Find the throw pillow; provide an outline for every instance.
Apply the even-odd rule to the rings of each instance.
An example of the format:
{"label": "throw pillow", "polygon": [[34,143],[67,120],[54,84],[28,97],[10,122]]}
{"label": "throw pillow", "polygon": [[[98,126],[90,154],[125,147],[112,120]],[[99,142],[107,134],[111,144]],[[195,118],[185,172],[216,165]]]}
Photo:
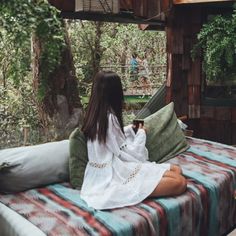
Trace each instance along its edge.
{"label": "throw pillow", "polygon": [[0,150],[0,192],[4,192],[6,193],[23,191],[29,189],[58,182],[63,182],[68,180],[68,176],[69,144],[69,140],[65,140],[63,141],[55,142],[51,142],[39,145],[11,148]]}
{"label": "throw pillow", "polygon": [[174,103],[172,102],[153,114],[145,118],[144,121],[145,126],[147,129],[147,141],[146,146],[149,152],[149,160],[161,163],[186,150],[189,146],[183,133],[180,127],[179,127],[176,115],[174,111]]}
{"label": "throw pillow", "polygon": [[72,187],[80,189],[82,185],[84,176],[85,169],[88,161],[87,146],[87,142],[85,137],[82,131],[78,128],[71,133],[69,140],[70,140],[70,149],[69,166],[69,170],[70,182],[72,186]]}

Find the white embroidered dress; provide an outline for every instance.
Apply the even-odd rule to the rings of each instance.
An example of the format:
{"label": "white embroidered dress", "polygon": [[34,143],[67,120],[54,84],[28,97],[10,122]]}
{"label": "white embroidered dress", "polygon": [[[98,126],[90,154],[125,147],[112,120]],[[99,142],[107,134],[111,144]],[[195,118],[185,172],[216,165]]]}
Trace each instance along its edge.
{"label": "white embroidered dress", "polygon": [[88,156],[89,161],[86,167],[81,193],[81,197],[87,202],[88,206],[98,209],[109,209],[133,205],[139,203],[150,195],[160,181],[165,171],[170,169],[170,164],[158,164],[148,161],[148,152],[145,146],[146,140],[146,134],[143,129],[139,129],[137,133],[135,134],[131,126],[132,125],[124,127],[125,134],[122,133],[116,116],[110,113],[108,116],[108,128],[106,142],[105,144],[98,143],[98,138],[92,142],[87,140]]}

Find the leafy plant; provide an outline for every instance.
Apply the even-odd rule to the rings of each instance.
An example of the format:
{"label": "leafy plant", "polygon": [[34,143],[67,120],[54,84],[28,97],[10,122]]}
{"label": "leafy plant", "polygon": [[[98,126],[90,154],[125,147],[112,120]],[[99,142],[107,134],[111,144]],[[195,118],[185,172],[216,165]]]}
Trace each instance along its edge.
{"label": "leafy plant", "polygon": [[6,87],[0,86],[0,139],[0,148],[8,146],[15,146],[19,145],[19,140],[23,140],[23,126],[30,124],[31,130],[37,130],[40,125],[39,122],[39,118],[37,112],[37,104],[34,95],[32,91],[32,83],[30,74],[26,77],[16,86],[14,80],[9,80]]}
{"label": "leafy plant", "polygon": [[233,79],[236,74],[236,10],[234,10],[233,14],[229,15],[217,15],[210,18],[208,23],[204,24],[198,36],[198,40],[197,44],[193,47],[192,54],[193,58],[197,56],[202,49],[203,63],[203,69],[206,74],[206,78],[209,80],[221,81],[227,79]]}
{"label": "leafy plant", "polygon": [[[24,77],[26,72],[30,70],[31,58],[31,37],[34,35],[39,38],[41,45],[41,55],[40,62],[42,70],[40,74],[42,81],[40,85],[38,97],[42,100],[44,96],[48,81],[45,81],[49,75],[59,63],[61,59],[61,49],[64,45],[64,32],[62,29],[63,23],[59,16],[59,12],[45,0],[3,0],[0,5],[0,39],[1,41],[0,48],[5,49],[0,51],[0,61],[6,51],[6,48],[9,54],[15,54],[11,58],[11,65],[7,68],[6,73],[8,73],[8,78],[12,78],[14,82],[19,82],[20,78]],[[1,43],[5,41],[5,44]]]}

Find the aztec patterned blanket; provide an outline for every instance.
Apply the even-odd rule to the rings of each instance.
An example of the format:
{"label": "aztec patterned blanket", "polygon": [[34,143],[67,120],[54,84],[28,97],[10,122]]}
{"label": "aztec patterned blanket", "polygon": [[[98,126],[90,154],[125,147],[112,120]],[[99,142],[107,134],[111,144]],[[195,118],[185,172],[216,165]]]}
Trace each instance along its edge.
{"label": "aztec patterned blanket", "polygon": [[191,147],[185,152],[169,161],[171,163],[179,164],[183,169],[183,173],[188,179],[188,187],[186,192],[180,196],[176,197],[147,199],[138,205],[106,211],[99,211],[88,207],[84,201],[80,198],[79,191],[70,188],[69,184],[57,184],[12,195],[0,195],[0,201],[4,204],[20,214],[39,228],[47,235],[64,235],[101,235],[106,236],[110,235],[127,236],[133,235],[140,236],[164,235],[179,236],[198,236],[210,235],[214,236],[221,235],[236,226],[236,148],[225,145],[197,139],[188,138]]}

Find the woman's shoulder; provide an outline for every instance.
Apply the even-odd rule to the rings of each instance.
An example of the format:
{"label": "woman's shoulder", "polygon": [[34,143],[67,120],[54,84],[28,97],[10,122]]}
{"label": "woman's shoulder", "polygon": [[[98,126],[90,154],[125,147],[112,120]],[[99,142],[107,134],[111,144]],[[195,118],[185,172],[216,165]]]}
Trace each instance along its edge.
{"label": "woman's shoulder", "polygon": [[120,128],[119,122],[117,117],[114,112],[109,112],[108,115],[108,123],[112,125],[109,127],[113,127],[111,126],[116,127],[118,128],[119,127]]}
{"label": "woman's shoulder", "polygon": [[111,119],[111,121],[115,120],[116,121],[117,120],[118,121],[117,117],[114,112],[115,111],[110,111],[108,112],[108,116],[109,122]]}

